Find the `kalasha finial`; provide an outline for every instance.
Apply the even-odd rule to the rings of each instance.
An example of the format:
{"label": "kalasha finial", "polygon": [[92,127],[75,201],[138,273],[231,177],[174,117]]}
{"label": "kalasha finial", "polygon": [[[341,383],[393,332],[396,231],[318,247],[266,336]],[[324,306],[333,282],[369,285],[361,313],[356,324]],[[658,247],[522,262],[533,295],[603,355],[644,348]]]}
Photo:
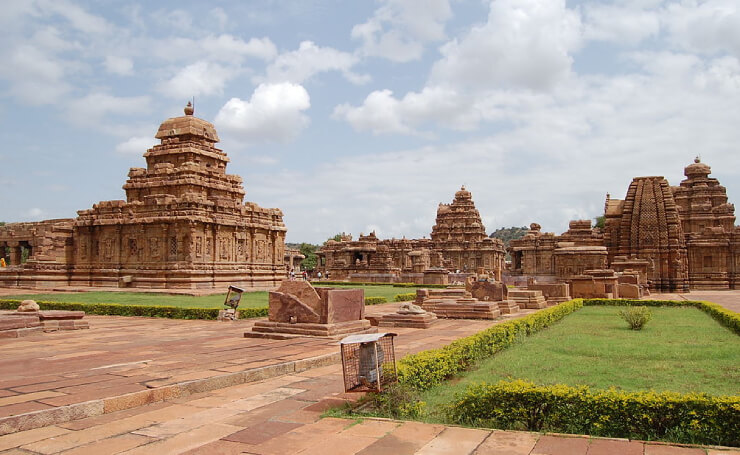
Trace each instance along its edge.
{"label": "kalasha finial", "polygon": [[696,156],[694,160],[695,163],[700,163],[700,157],[698,156]]}
{"label": "kalasha finial", "polygon": [[187,115],[193,115],[194,113],[194,108],[191,102],[189,100],[185,108],[184,109],[184,113]]}

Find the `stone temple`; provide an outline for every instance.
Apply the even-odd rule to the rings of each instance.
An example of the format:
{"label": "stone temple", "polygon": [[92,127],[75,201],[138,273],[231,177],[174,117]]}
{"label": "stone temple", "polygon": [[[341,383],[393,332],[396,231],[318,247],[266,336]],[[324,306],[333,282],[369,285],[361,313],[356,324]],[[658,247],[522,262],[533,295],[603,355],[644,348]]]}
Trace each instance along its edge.
{"label": "stone temple", "polygon": [[346,236],[340,241],[329,240],[317,254],[320,260],[320,269],[330,274],[331,279],[371,282],[411,282],[427,284],[447,284],[449,272],[461,271],[460,280],[469,274],[483,269],[499,281],[505,265],[505,251],[502,241],[488,237],[469,190],[462,187],[456,194],[451,204],[439,204],[436,220],[429,239],[401,239],[379,240],[375,234],[361,235],[358,240],[352,240],[351,236]]}
{"label": "stone temple", "polygon": [[[146,168],[132,168],[125,184],[126,200],[103,201],[86,210],[78,211],[78,218],[42,221],[37,223],[13,223],[0,227],[0,252],[11,265],[0,269],[0,286],[46,287],[63,286],[97,286],[188,289],[221,287],[232,284],[255,288],[273,288],[285,275],[284,255],[286,230],[280,209],[263,208],[252,202],[244,202],[245,193],[240,176],[226,174],[228,156],[214,145],[220,140],[213,124],[194,116],[189,102],[184,116],[167,119],[160,126],[155,137],[161,141],[145,153]],[[22,249],[29,251],[28,261],[21,263]]]}
{"label": "stone temple", "polygon": [[589,220],[572,221],[569,231],[559,236],[549,233],[540,233],[536,223],[525,237],[510,243],[509,252],[512,256],[511,277],[530,277],[542,281],[572,281],[585,275],[606,276],[605,272],[639,272],[640,284],[649,289],[667,292],[685,292],[691,289],[738,289],[740,285],[740,227],[735,226],[734,206],[727,201],[726,189],[717,179],[709,177],[712,169],[698,158],[684,169],[685,179],[677,186],[673,186],[662,176],[637,177],[633,179],[623,200],[607,197],[605,205],[605,229],[591,228]]}

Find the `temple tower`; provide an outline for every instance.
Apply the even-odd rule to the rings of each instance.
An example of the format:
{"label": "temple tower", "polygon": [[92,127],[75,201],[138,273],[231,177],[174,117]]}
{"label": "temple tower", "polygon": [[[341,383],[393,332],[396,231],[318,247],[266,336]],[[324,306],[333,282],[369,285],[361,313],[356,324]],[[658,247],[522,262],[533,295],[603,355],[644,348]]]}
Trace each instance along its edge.
{"label": "temple tower", "polygon": [[668,292],[683,292],[688,290],[687,270],[688,266],[685,242],[678,209],[668,182],[662,177],[636,177],[629,186],[625,200],[610,199],[607,201],[604,239],[608,249],[609,262],[613,262],[615,255],[643,259],[649,262],[648,273],[651,289]]}

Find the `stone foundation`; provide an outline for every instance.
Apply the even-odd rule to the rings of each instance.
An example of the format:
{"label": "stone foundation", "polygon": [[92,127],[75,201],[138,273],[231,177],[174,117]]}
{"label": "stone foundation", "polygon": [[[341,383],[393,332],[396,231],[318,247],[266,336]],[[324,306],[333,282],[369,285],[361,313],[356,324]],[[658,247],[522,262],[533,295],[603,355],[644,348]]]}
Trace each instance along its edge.
{"label": "stone foundation", "polygon": [[251,330],[244,333],[245,338],[287,339],[307,336],[339,339],[351,334],[377,333],[377,328],[372,326],[369,320],[363,320],[324,324],[316,323],[292,323],[264,321],[257,321]]}
{"label": "stone foundation", "polygon": [[509,298],[515,302],[520,308],[533,309],[541,309],[547,307],[547,302],[541,291],[535,290],[525,290],[513,289],[509,291]]}
{"label": "stone foundation", "polygon": [[427,312],[420,314],[402,314],[396,313],[383,315],[378,321],[378,327],[400,327],[426,329],[430,327],[437,321],[437,316],[433,313]]}

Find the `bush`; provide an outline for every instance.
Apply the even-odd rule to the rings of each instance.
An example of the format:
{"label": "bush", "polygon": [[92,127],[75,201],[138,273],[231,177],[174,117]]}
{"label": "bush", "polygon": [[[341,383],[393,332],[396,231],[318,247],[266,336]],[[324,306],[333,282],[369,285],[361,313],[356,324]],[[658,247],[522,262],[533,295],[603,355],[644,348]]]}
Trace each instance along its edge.
{"label": "bush", "polygon": [[412,301],[416,299],[416,293],[402,293],[404,294],[399,294],[395,295],[394,300],[395,302]]}
{"label": "bush", "polygon": [[397,419],[407,418],[412,419],[420,417],[423,414],[425,403],[420,401],[418,392],[406,385],[399,383],[392,383],[385,387],[382,393],[369,393],[368,397],[372,405],[379,414]]}
{"label": "bush", "polygon": [[378,304],[387,303],[387,299],[384,297],[365,297],[365,305],[374,305]]}
{"label": "bush", "polygon": [[627,307],[619,311],[619,315],[627,322],[632,330],[641,330],[644,326],[652,317],[652,313],[646,306],[627,306]]}
{"label": "bush", "polygon": [[703,394],[690,394],[645,392],[627,393],[612,389],[604,391],[592,391],[585,387],[571,387],[563,385],[538,386],[530,382],[518,380],[487,384],[473,384],[444,410],[452,423],[516,430],[560,432],[646,440],[667,439],[676,442],[729,445],[740,445],[740,396],[713,397]]}
{"label": "bush", "polygon": [[[42,310],[54,310],[83,311],[87,314],[117,316],[159,317],[177,319],[196,319],[213,320],[217,319],[219,308],[186,308],[162,306],[128,305],[105,303],[90,304],[82,303],[37,301]],[[245,308],[239,309],[241,319],[263,317],[268,316],[268,307],[260,308]],[[21,300],[3,299],[0,303],[0,309],[13,310],[17,308]]]}

